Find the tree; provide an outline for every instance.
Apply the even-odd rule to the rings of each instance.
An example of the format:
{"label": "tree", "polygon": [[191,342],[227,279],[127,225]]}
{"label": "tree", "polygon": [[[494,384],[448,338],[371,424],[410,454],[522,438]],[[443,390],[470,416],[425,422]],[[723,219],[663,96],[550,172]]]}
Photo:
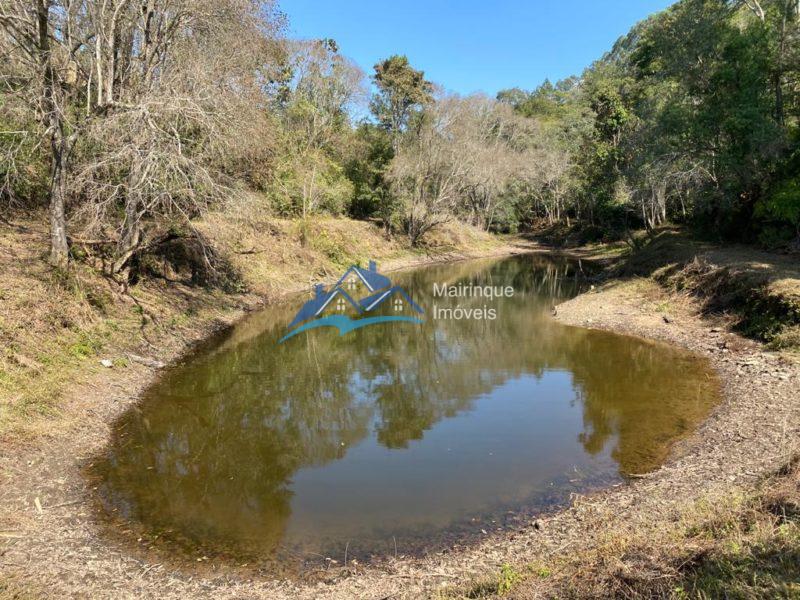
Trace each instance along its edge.
{"label": "tree", "polygon": [[506,194],[522,164],[529,159],[525,138],[529,132],[523,119],[516,117],[507,105],[478,95],[463,98],[451,95],[442,97],[425,108],[414,125],[403,137],[399,151],[393,160],[389,172],[394,191],[404,204],[405,227],[412,245],[417,245],[428,232],[451,219],[460,218],[487,230],[491,229],[497,214],[504,211],[502,204],[512,202],[512,197]]}
{"label": "tree", "polygon": [[88,2],[63,3],[52,0],[9,0],[0,5],[0,26],[5,32],[3,53],[13,70],[14,79],[9,82],[14,94],[21,95],[37,116],[38,134],[49,148],[50,160],[49,186],[50,250],[49,260],[53,266],[64,267],[68,264],[68,248],[65,211],[67,169],[77,136],[71,123],[69,104],[76,91],[78,56],[94,38],[94,34],[82,30],[80,25],[90,17]]}
{"label": "tree", "polygon": [[449,136],[459,109],[457,98],[443,98],[428,107],[420,117],[420,121],[413,134],[404,137],[391,166],[389,176],[395,192],[403,201],[405,226],[411,245],[416,246],[428,232],[453,218],[460,198],[459,193],[469,166],[469,157],[459,142],[454,142]]}
{"label": "tree", "polygon": [[362,123],[356,128],[350,155],[346,162],[346,174],[355,187],[349,213],[355,218],[367,218],[375,216],[380,218],[387,233],[391,230],[394,218],[398,211],[399,206],[386,177],[387,170],[394,155],[391,138],[383,128],[371,123]]}
{"label": "tree", "polygon": [[433,85],[424,79],[424,72],[411,67],[406,56],[395,55],[374,65],[375,74],[373,78],[378,90],[372,101],[372,110],[379,122],[391,135],[395,152],[399,149],[400,135],[407,125],[412,111],[432,102]]}
{"label": "tree", "polygon": [[461,216],[473,224],[487,231],[491,230],[498,214],[505,212],[503,204],[511,201],[511,197],[505,194],[513,178],[521,167],[521,162],[530,156],[524,155],[525,145],[524,137],[528,131],[524,120],[516,116],[508,105],[479,95],[474,95],[459,100],[455,118],[447,134],[456,146],[456,151],[464,154],[467,161],[460,192],[462,199],[460,207],[465,214]]}
{"label": "tree", "polygon": [[273,189],[280,212],[307,216],[322,209],[337,215],[343,213],[352,195],[352,185],[345,176],[344,159],[350,136],[349,110],[364,95],[363,72],[339,53],[337,45],[332,39],[289,43],[292,77],[285,92],[286,96],[281,111],[284,125],[283,152],[276,168]]}

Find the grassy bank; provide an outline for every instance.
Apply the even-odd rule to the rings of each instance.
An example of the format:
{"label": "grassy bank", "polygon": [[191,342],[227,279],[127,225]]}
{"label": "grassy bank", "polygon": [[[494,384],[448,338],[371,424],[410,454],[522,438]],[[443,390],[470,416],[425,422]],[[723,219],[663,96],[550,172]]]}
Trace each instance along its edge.
{"label": "grassy bank", "polygon": [[733,329],[748,337],[767,343],[770,349],[800,349],[800,262],[797,255],[782,255],[764,252],[749,246],[716,246],[695,241],[680,231],[666,229],[645,240],[640,250],[624,252],[611,272],[615,276],[627,277],[634,276],[651,278],[671,293],[692,295],[700,300],[702,312],[707,315],[725,315]]}
{"label": "grassy bank", "polygon": [[373,258],[385,268],[456,255],[481,255],[498,249],[502,242],[474,229],[455,224],[439,231],[424,248],[410,249],[404,238],[388,239],[379,227],[367,222],[333,218],[296,221],[267,218],[237,217],[235,212],[211,214],[197,226],[231,271],[226,288],[194,286],[188,274],[164,269],[158,276],[146,277],[127,290],[84,262],[75,261],[68,270],[54,270],[46,264],[47,228],[40,214],[16,219],[9,224],[0,224],[0,336],[4,350],[0,357],[0,439],[11,435],[16,439],[33,436],[75,417],[60,412],[60,400],[70,386],[90,380],[102,367],[100,360],[110,360],[116,369],[125,369],[132,357],[158,357],[164,347],[183,344],[207,333],[217,322],[227,322],[236,313],[273,300],[290,291],[309,289],[312,282],[332,279],[350,264],[365,264]]}

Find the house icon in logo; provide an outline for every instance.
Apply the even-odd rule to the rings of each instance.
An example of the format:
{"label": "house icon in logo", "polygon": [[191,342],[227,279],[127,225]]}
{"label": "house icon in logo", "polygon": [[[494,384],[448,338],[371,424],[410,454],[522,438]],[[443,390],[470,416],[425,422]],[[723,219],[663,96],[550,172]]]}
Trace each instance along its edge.
{"label": "house icon in logo", "polygon": [[420,315],[424,314],[423,310],[408,294],[403,288],[393,285],[389,278],[378,272],[376,262],[370,261],[367,269],[352,265],[328,291],[323,284],[317,284],[314,288],[313,298],[303,305],[289,325],[289,332],[279,342],[284,341],[303,331],[319,327],[330,326],[337,327],[341,335],[366,326],[381,323],[402,321],[416,323],[421,323]]}

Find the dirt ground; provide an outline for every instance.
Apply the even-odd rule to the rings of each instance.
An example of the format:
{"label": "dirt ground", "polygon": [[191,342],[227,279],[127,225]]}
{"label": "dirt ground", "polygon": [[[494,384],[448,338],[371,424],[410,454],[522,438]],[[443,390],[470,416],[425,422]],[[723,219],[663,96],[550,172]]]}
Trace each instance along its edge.
{"label": "dirt ground", "polygon": [[[459,547],[423,558],[396,557],[380,565],[341,564],[311,575],[302,581],[274,581],[255,565],[234,571],[198,556],[192,565],[165,564],[155,552],[148,552],[146,540],[136,552],[104,536],[92,510],[91,493],[80,470],[107,442],[110,423],[131,405],[158,371],[137,363],[100,371],[65,394],[66,414],[77,415],[67,427],[54,427],[52,433],[24,441],[6,442],[0,450],[0,597],[168,598],[375,598],[459,597],[479,582],[494,579],[505,565],[548,565],[558,558],[609,542],[608,533],[621,528],[658,526],[679,520],[683,508],[703,500],[711,502],[747,489],[787,461],[796,452],[800,431],[800,365],[789,356],[765,351],[763,346],[728,331],[726,321],[703,318],[696,299],[667,293],[649,279],[636,279],[610,283],[559,306],[557,318],[568,325],[605,329],[681,346],[708,358],[720,378],[723,401],[701,428],[675,446],[670,460],[657,472],[591,496],[574,496],[570,507],[532,522],[513,532],[488,532],[484,541],[468,547]],[[148,355],[167,362],[178,357],[195,341],[242,314],[232,309],[208,325],[179,337],[161,339]],[[511,595],[521,598],[547,597],[551,591],[546,578],[530,578],[512,590]],[[524,249],[506,247],[497,253]]]}

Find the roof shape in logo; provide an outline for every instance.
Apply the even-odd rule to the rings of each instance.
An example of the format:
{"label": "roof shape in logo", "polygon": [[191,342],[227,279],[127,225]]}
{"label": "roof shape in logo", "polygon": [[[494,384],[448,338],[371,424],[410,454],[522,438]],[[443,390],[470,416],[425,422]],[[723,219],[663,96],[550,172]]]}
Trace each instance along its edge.
{"label": "roof shape in logo", "polygon": [[343,289],[337,286],[333,288],[329,291],[325,291],[324,285],[318,284],[315,288],[315,297],[306,302],[298,312],[289,326],[290,329],[302,322],[317,316],[326,308],[335,297],[340,296],[356,309],[359,314],[363,312],[362,307]]}
{"label": "roof shape in logo", "polygon": [[363,311],[368,312],[377,308],[393,296],[400,295],[409,305],[413,310],[420,314],[424,313],[423,309],[410,298],[403,288],[395,286],[363,299],[359,302]]}
{"label": "roof shape in logo", "polygon": [[368,269],[364,269],[357,266],[351,266],[344,274],[337,283],[336,286],[341,286],[351,273],[354,273],[365,285],[370,292],[374,292],[382,289],[391,286],[391,282],[389,278],[377,272],[377,266],[374,261],[370,261]]}

